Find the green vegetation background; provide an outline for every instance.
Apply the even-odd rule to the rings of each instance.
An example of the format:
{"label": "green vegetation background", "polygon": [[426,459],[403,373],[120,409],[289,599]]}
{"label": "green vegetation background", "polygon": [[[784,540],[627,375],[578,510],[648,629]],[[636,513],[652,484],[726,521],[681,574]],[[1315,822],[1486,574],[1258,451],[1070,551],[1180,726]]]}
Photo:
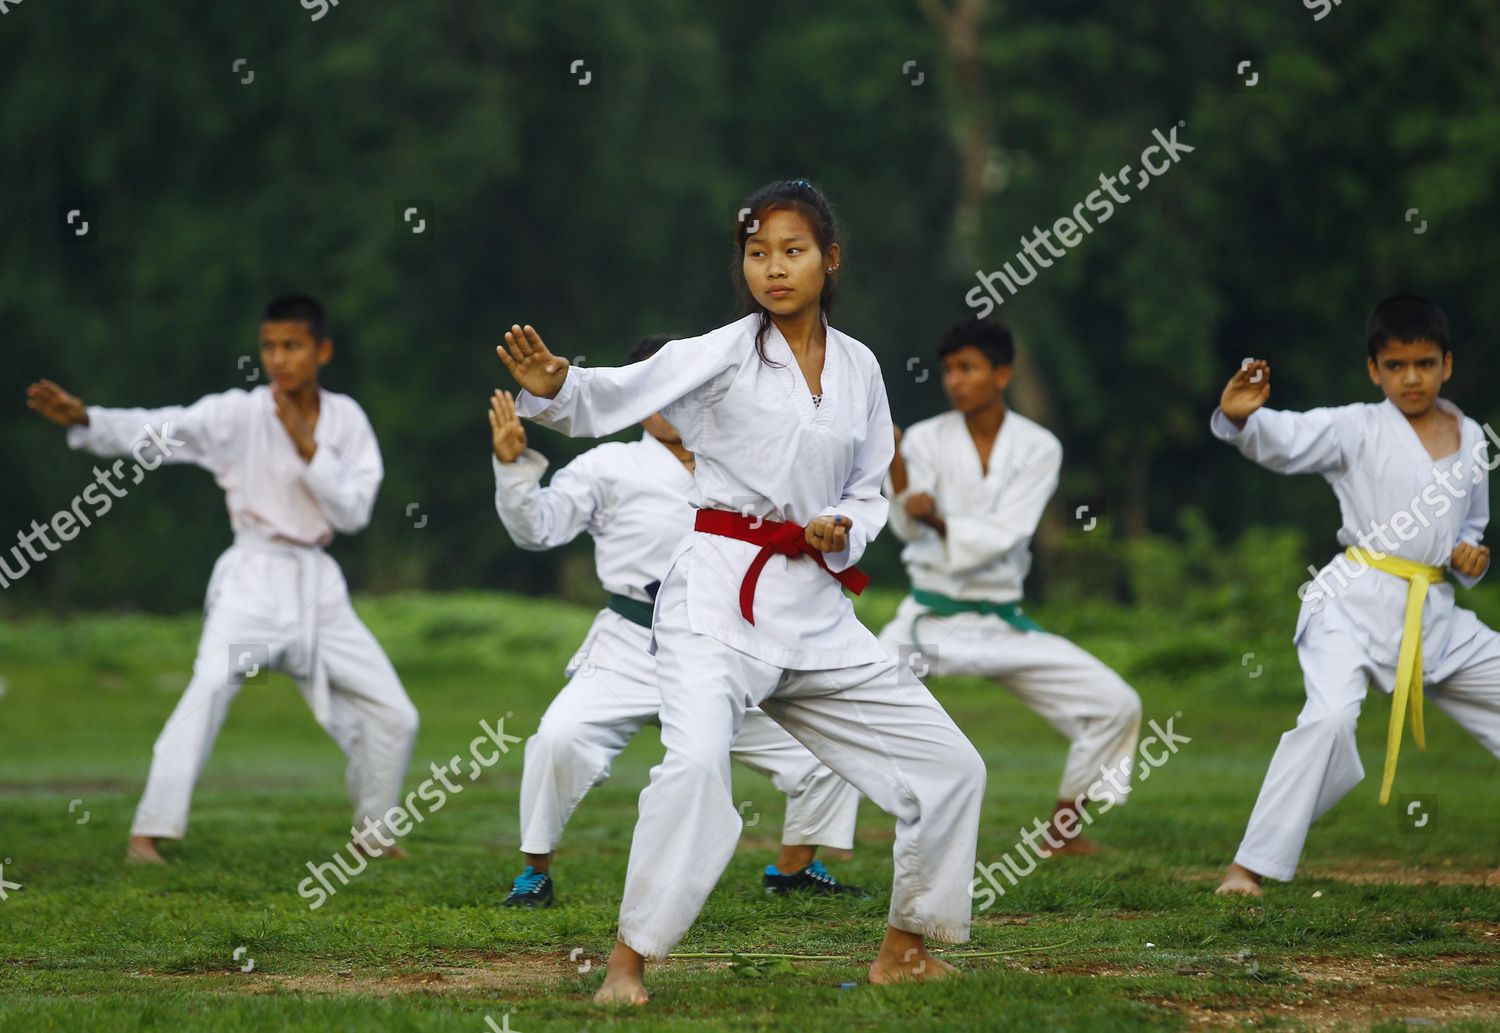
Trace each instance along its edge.
{"label": "green vegetation background", "polygon": [[[667,0],[615,5],[562,0],[414,5],[343,3],[316,23],[299,3],[64,6],[31,0],[0,18],[0,338],[0,542],[66,506],[91,479],[91,462],[24,409],[24,384],[48,375],[95,404],[157,406],[243,385],[254,370],[256,313],[272,293],[305,288],[327,300],[339,351],[325,384],[361,400],[381,437],[388,473],[371,529],[336,547],[354,585],[368,590],[498,588],[590,599],[587,546],[544,557],[517,553],[492,516],[484,399],[507,381],[492,352],[504,324],[531,320],[560,352],[607,365],[646,332],[700,333],[732,317],[730,230],[741,197],[770,177],[806,175],[824,186],[843,215],[847,262],[835,322],[881,356],[897,421],[908,424],[944,406],[930,350],[982,270],[998,269],[1035,225],[1051,225],[1167,129],[1195,149],[1004,307],[1026,355],[1011,401],[1058,432],[1067,447],[1063,488],[1042,536],[1036,596],[1064,583],[1096,585],[1127,601],[1174,585],[1129,578],[1120,541],[1182,537],[1189,508],[1221,543],[1292,526],[1302,534],[1298,567],[1332,552],[1335,506],[1316,478],[1277,481],[1210,440],[1205,424],[1223,381],[1245,354],[1269,356],[1275,369],[1273,405],[1301,408],[1370,399],[1360,331],[1368,306],[1391,290],[1426,291],[1450,309],[1458,351],[1450,397],[1483,422],[1500,365],[1490,334],[1500,320],[1490,237],[1500,211],[1500,9],[1484,0],[1341,5],[1320,22],[1301,3],[1146,5],[1120,0],[1011,0],[966,23],[972,3],[837,0],[791,11]],[[194,606],[229,532],[217,489],[200,470],[159,470],[100,522],[0,597],[0,609],[119,606],[171,613]],[[1110,511],[1109,548],[1070,561],[1067,514],[1085,500]],[[897,551],[884,542],[868,560],[879,583],[898,583]],[[588,445],[537,432],[538,445],[559,463]],[[581,54],[595,74],[589,90],[571,89],[566,67]],[[92,224],[85,239],[65,233],[63,211],[82,205]],[[419,204],[428,230],[414,238],[399,216]],[[1255,86],[1233,74],[1251,59]]]}

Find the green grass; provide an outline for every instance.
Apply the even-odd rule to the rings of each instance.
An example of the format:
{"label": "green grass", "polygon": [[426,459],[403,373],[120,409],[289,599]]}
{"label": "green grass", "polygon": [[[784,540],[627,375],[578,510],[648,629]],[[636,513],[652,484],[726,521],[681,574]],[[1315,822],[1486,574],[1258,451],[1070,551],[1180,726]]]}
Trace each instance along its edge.
{"label": "green grass", "polygon": [[[1119,1029],[1188,1026],[1198,1018],[1284,1029],[1342,1019],[1355,1029],[1417,1015],[1449,1029],[1500,1029],[1500,983],[1500,891],[1473,885],[1472,875],[1498,864],[1493,758],[1432,707],[1429,752],[1404,751],[1396,793],[1420,796],[1434,813],[1426,828],[1403,831],[1369,779],[1312,831],[1301,877],[1255,904],[1214,898],[1208,877],[1230,859],[1277,737],[1292,723],[1302,696],[1287,612],[1226,617],[1059,604],[1036,615],[1116,666],[1142,693],[1147,718],[1169,718],[1193,741],[1094,828],[1108,854],[1046,864],[978,918],[969,951],[1041,948],[1031,953],[962,962],[969,977],[937,987],[869,988],[861,961],[796,963],[792,971],[751,977],[714,962],[670,962],[650,974],[655,1001],[645,1014],[615,1015],[588,1003],[610,944],[638,794],[661,747],[653,730],[641,735],[577,813],[555,867],[561,907],[519,915],[496,907],[517,867],[515,822],[522,753],[517,748],[408,836],[409,861],[373,867],[315,912],[295,892],[307,861],[329,858],[347,834],[341,755],[316,727],[289,680],[263,676],[244,687],[199,786],[190,832],[165,869],[124,868],[119,857],[156,734],[187,681],[199,619],[106,615],[28,621],[0,627],[0,852],[6,880],[23,884],[0,904],[0,1030],[487,1030],[486,1016],[519,1032],[627,1027],[652,1030]],[[483,717],[524,735],[533,730],[593,612],[556,602],[493,595],[398,596],[361,601],[360,610],[390,653],[424,719],[407,787],[422,781],[428,764],[464,751]],[[681,950],[870,955],[884,927],[892,821],[866,804],[854,860],[833,863],[841,877],[879,890],[870,902],[764,899],[757,875],[774,851],[782,805],[769,783],[737,770],[736,796],[761,814]],[[979,858],[995,861],[1053,800],[1063,741],[1001,689],[961,678],[933,686],[991,766]],[[1372,697],[1359,735],[1366,771],[1378,772],[1387,703]],[[1383,863],[1451,879],[1413,885],[1333,877]],[[861,615],[875,627],[895,608],[894,595],[862,599]],[[1465,598],[1493,621],[1500,597]]]}

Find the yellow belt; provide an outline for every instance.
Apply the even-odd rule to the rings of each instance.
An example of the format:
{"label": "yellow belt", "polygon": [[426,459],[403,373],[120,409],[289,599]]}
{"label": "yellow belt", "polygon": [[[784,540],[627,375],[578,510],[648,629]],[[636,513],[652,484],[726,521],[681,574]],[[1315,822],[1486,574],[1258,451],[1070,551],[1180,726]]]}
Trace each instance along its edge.
{"label": "yellow belt", "polygon": [[1430,586],[1444,581],[1444,569],[1351,546],[1345,551],[1349,559],[1407,580],[1408,588],[1403,630],[1399,648],[1380,797],[1382,806],[1388,802],[1395,775],[1406,708],[1409,702],[1413,737],[1419,749],[1425,752],[1425,730],[1423,720],[1423,694],[1422,623],[1425,599]]}

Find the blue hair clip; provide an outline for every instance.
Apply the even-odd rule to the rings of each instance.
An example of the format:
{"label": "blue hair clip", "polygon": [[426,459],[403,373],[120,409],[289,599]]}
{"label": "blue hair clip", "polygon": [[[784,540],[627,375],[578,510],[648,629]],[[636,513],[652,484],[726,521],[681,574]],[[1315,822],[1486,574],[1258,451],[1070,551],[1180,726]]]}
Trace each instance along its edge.
{"label": "blue hair clip", "polygon": [[806,178],[798,178],[791,183],[795,187],[811,189],[812,185]]}

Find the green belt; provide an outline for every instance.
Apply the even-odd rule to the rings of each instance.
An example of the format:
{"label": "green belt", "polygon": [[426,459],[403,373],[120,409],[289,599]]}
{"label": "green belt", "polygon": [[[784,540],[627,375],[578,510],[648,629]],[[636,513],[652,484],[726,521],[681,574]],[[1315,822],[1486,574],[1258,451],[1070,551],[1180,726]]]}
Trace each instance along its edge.
{"label": "green belt", "polygon": [[652,604],[617,594],[610,594],[607,608],[615,612],[626,619],[642,627],[651,628],[654,608]]}
{"label": "green belt", "polygon": [[[965,601],[957,600],[929,591],[913,589],[911,593],[913,599],[928,610],[929,614],[939,616],[951,616],[963,613],[975,613],[997,616],[1018,630],[1042,632],[1046,630],[1023,613],[1019,603],[998,603],[982,601]],[[912,622],[911,641],[916,642],[916,621],[926,614],[920,614]]]}

